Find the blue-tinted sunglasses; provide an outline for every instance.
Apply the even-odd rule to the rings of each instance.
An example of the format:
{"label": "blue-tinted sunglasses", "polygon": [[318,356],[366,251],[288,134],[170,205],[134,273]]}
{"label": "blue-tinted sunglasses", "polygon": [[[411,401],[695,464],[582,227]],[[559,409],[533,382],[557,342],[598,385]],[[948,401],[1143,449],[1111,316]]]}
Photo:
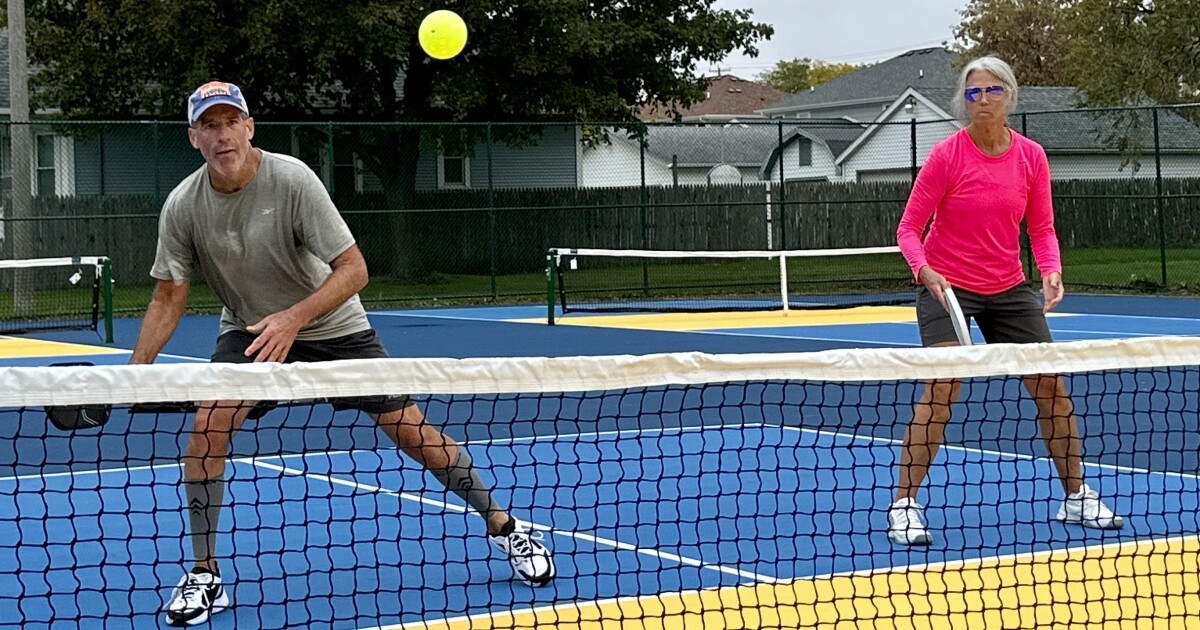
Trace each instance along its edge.
{"label": "blue-tinted sunglasses", "polygon": [[985,88],[981,87],[971,87],[964,90],[964,96],[967,101],[973,103],[978,102],[980,95],[985,93],[989,96],[999,96],[1005,94],[1005,87],[1000,85],[992,85]]}

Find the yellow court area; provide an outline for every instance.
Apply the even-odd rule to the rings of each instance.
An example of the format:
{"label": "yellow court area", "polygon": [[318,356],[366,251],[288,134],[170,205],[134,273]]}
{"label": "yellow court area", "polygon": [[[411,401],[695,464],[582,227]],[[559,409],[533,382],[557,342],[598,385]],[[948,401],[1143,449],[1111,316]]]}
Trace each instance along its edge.
{"label": "yellow court area", "polygon": [[421,628],[429,630],[509,630],[550,627],[562,629],[634,629],[693,630],[704,628],[886,629],[1015,628],[1200,628],[1200,539],[1191,536],[924,566],[832,577],[652,595],[599,602],[574,602],[543,608],[394,626],[394,630]]}
{"label": "yellow court area", "polygon": [[115,354],[127,352],[126,350],[106,347],[32,339],[12,338],[0,338],[0,360],[7,359],[105,354]]}
{"label": "yellow court area", "polygon": [[[841,309],[774,311],[634,314],[570,316],[557,319],[555,324],[651,330],[669,330],[678,331],[783,327],[910,322],[916,322],[915,308],[899,306],[869,306]],[[543,319],[514,320],[531,323],[543,323],[547,320]]]}

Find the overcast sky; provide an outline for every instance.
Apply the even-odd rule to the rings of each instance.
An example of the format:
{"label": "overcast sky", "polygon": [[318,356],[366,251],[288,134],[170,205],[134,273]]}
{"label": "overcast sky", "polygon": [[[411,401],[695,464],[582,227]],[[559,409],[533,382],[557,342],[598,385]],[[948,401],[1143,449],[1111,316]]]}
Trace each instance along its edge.
{"label": "overcast sky", "polygon": [[[721,63],[721,72],[751,79],[772,67],[779,61],[806,57],[829,62],[864,63],[880,61],[912,49],[929,47],[953,41],[952,29],[962,18],[957,12],[967,4],[967,0],[716,0],[715,7],[721,9],[753,9],[753,21],[773,25],[776,35],[759,45],[760,53],[756,59],[734,54]],[[715,74],[717,69],[698,67],[698,71],[707,75]]]}

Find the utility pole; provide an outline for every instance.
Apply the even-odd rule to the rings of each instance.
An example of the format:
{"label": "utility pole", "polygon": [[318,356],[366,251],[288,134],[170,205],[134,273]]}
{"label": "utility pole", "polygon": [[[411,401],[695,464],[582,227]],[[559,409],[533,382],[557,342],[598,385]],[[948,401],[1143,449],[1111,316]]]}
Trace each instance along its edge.
{"label": "utility pole", "polygon": [[[6,215],[10,220],[6,222],[12,259],[32,258],[33,242],[32,206],[32,135],[29,123],[28,67],[26,49],[25,0],[7,0],[8,18],[10,107],[10,171],[11,190]],[[14,314],[32,314],[34,307],[34,296],[31,276],[18,270],[14,274]]]}

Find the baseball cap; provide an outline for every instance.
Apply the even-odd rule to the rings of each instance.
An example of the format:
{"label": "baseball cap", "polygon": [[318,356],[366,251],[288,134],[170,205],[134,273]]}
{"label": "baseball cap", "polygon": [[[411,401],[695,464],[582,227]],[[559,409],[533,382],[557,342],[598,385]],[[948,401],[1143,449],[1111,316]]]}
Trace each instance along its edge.
{"label": "baseball cap", "polygon": [[188,100],[187,116],[189,125],[195,123],[202,113],[212,106],[222,104],[229,105],[237,108],[249,116],[248,105],[240,89],[234,84],[218,81],[212,81],[202,85],[194,91]]}

